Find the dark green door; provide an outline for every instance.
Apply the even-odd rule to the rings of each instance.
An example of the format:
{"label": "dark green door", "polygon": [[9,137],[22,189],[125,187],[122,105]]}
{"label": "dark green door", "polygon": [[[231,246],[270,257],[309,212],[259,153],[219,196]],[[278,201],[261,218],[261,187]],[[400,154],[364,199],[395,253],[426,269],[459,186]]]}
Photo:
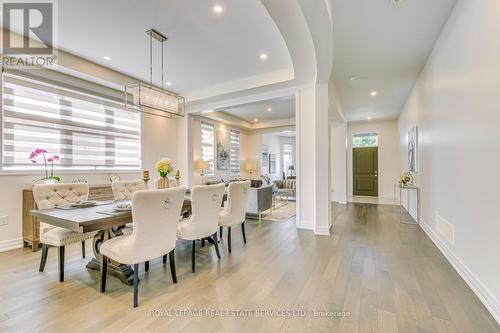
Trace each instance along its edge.
{"label": "dark green door", "polygon": [[353,148],[353,194],[363,196],[378,196],[378,147],[371,147],[367,148]]}

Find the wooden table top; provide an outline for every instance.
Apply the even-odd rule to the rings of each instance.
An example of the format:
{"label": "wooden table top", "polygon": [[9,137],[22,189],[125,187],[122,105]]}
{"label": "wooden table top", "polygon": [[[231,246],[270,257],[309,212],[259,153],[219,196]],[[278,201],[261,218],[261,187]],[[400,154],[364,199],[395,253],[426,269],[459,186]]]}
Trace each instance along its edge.
{"label": "wooden table top", "polygon": [[[87,232],[108,229],[112,227],[119,226],[132,222],[132,215],[131,211],[118,212],[113,210],[113,206],[117,204],[116,202],[99,202],[93,206],[83,208],[65,207],[46,209],[31,210],[30,214],[39,218],[41,222],[79,232]],[[190,196],[186,195],[183,206],[190,205]],[[125,200],[119,203],[126,203]]]}

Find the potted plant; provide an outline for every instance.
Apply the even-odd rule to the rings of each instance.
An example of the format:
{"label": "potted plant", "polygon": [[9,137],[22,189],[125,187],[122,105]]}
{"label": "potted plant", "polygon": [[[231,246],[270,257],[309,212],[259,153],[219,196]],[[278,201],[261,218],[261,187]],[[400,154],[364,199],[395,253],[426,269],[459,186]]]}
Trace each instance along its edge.
{"label": "potted plant", "polygon": [[34,183],[54,183],[60,181],[60,177],[54,175],[54,163],[61,158],[57,155],[53,155],[49,157],[46,156],[47,152],[46,149],[38,148],[30,153],[29,160],[33,163],[37,163],[37,158],[41,156],[43,158],[45,173],[44,177],[35,181]]}
{"label": "potted plant", "polygon": [[172,172],[174,168],[173,169],[173,164],[171,160],[167,158],[162,158],[161,160],[157,162],[156,166],[156,170],[158,171],[160,177],[155,181],[157,189],[165,188],[168,188],[169,186],[168,174]]}

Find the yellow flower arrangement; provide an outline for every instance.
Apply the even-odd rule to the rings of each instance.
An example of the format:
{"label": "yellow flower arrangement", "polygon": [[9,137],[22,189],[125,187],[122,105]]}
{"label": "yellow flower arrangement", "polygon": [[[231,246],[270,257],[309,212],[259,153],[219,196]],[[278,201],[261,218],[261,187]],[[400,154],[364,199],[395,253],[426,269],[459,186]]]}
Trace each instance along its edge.
{"label": "yellow flower arrangement", "polygon": [[161,160],[157,162],[156,167],[156,169],[159,173],[161,177],[166,177],[169,173],[173,171],[173,164],[171,160],[167,158],[162,158]]}

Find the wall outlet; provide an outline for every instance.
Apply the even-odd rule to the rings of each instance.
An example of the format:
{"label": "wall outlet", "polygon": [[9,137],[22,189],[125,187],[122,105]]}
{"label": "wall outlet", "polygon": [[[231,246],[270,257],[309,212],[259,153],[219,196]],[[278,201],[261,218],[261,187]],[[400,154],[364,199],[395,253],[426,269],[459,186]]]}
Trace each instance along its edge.
{"label": "wall outlet", "polygon": [[7,215],[5,216],[0,216],[0,226],[8,225],[8,217]]}
{"label": "wall outlet", "polygon": [[440,235],[440,236],[446,240],[449,244],[454,245],[454,227],[453,225],[438,214],[436,214],[436,230]]}

